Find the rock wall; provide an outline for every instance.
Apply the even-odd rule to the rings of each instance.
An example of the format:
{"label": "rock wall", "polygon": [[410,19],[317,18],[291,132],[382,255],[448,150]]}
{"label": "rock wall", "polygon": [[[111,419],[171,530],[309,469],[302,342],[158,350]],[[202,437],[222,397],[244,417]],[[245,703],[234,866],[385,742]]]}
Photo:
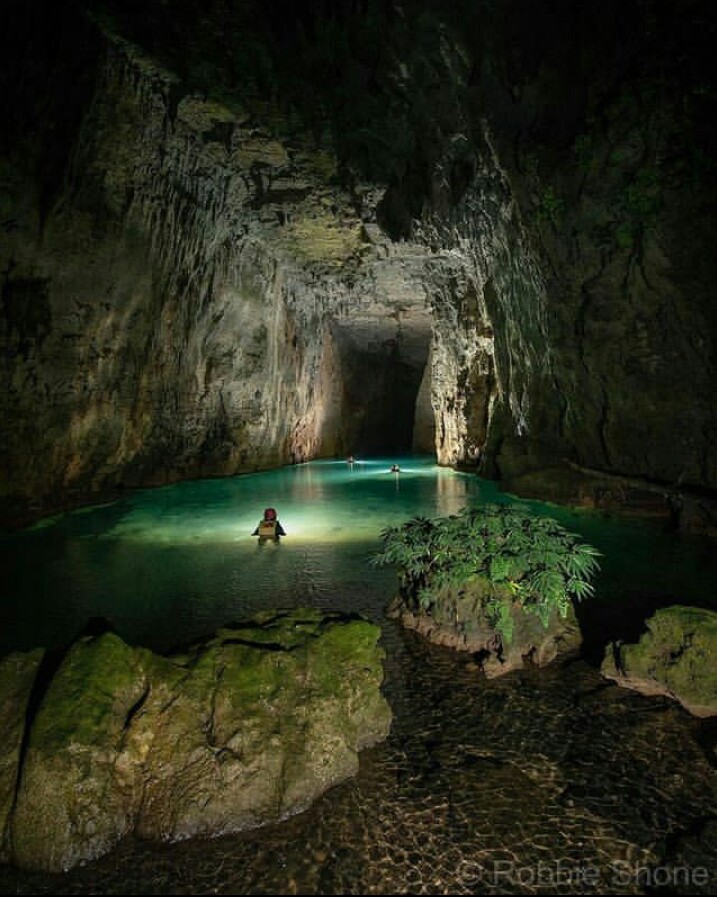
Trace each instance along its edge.
{"label": "rock wall", "polygon": [[432,403],[436,418],[436,449],[440,464],[477,463],[485,449],[496,409],[501,409],[508,431],[521,437],[537,423],[531,405],[535,396],[551,388],[550,346],[546,318],[546,294],[542,276],[535,262],[507,177],[494,150],[488,125],[484,121],[474,137],[473,176],[463,196],[450,211],[440,216],[428,212],[416,229],[416,237],[437,248],[427,266],[427,282],[431,290],[434,325]]}
{"label": "rock wall", "polygon": [[[38,36],[31,14],[6,58],[7,122],[3,143],[0,339],[3,378],[0,500],[4,517],[36,514],[118,488],[253,470],[318,456],[432,444],[441,464],[471,464],[511,486],[533,471],[564,462],[667,484],[713,489],[717,484],[714,385],[714,226],[708,212],[717,193],[711,162],[714,134],[708,48],[695,36],[707,19],[700,1],[676,24],[661,10],[621,12],[617,3],[589,4],[534,18],[510,1],[488,12],[467,3],[450,12],[438,4],[370,2],[348,9],[315,7],[275,21],[271,6],[233,30],[235,10],[218,30],[183,2],[172,12],[150,1],[145,17],[107,0],[108,15],[93,20],[62,5],[49,18],[62,40]],[[611,21],[628,17],[624,45],[615,46]],[[565,20],[581,39],[566,41]]]}
{"label": "rock wall", "polygon": [[8,388],[0,400],[5,421],[1,493],[9,509],[34,503],[37,510],[117,487],[158,484],[193,476],[228,474],[351,451],[362,431],[360,420],[374,413],[397,358],[406,368],[407,427],[402,446],[410,448],[413,409],[430,343],[430,315],[414,252],[394,246],[350,206],[346,193],[327,184],[338,164],[331,154],[308,146],[305,134],[283,143],[251,115],[181,91],[173,75],[116,36],[103,33],[96,83],[79,128],[59,196],[40,225],[33,182],[17,160],[6,185],[9,205],[21,212],[3,245],[2,339]]}

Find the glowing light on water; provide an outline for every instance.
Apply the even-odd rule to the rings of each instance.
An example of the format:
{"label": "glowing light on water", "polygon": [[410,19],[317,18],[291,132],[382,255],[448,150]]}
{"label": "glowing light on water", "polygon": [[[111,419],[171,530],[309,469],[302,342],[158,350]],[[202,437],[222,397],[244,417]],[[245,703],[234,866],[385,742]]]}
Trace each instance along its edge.
{"label": "glowing light on water", "polygon": [[[378,620],[397,583],[394,569],[370,567],[368,559],[379,546],[380,531],[414,516],[446,516],[466,506],[513,500],[499,493],[493,483],[437,466],[431,458],[396,458],[315,462],[253,475],[191,482],[133,493],[105,507],[87,508],[45,521],[40,527],[0,537],[0,563],[5,588],[0,603],[0,652],[61,645],[77,636],[90,618],[103,617],[132,642],[164,650],[268,607],[310,606],[363,613]],[[654,529],[530,502],[528,508],[554,517],[598,547],[604,555],[597,592],[615,595],[617,602],[636,589],[683,598],[704,596],[704,583],[716,575],[713,546],[660,537]],[[251,534],[268,506],[274,507],[288,535],[278,544],[260,545]],[[394,462],[402,467],[398,475],[389,470]]]}
{"label": "glowing light on water", "polygon": [[[0,565],[7,574],[7,597],[1,605],[0,648],[13,649],[57,645],[77,636],[89,618],[104,617],[129,640],[163,650],[267,607],[315,606],[372,613],[388,599],[395,584],[394,570],[372,568],[367,561],[379,544],[380,530],[419,514],[436,517],[477,501],[479,490],[489,489],[476,478],[437,467],[431,458],[395,458],[314,462],[246,476],[190,482],[132,493],[110,505],[65,514],[37,528],[0,539]],[[278,545],[263,543],[251,535],[267,507],[274,507],[287,534]],[[403,468],[399,476],[389,471],[394,461]]]}
{"label": "glowing light on water", "polygon": [[[469,499],[472,485],[475,494],[475,479],[438,466],[426,459],[399,459],[400,473],[391,472],[391,462],[381,459],[359,460],[352,464],[342,461],[313,462],[265,474],[250,475],[218,482],[217,495],[207,494],[207,483],[182,485],[147,493],[115,524],[100,534],[98,538],[172,544],[205,542],[246,543],[261,517],[264,507],[274,507],[287,534],[286,543],[341,543],[376,539],[383,528],[400,522],[417,513],[440,515],[457,512]],[[198,485],[202,487],[195,496],[192,489]],[[163,491],[171,501],[161,501]]]}

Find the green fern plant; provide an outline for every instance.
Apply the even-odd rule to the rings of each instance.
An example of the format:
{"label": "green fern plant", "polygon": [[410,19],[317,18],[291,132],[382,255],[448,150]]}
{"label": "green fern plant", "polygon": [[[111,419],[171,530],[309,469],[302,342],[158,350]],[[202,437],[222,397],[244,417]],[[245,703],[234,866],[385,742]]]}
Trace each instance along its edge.
{"label": "green fern plant", "polygon": [[512,640],[514,624],[510,606],[504,601],[495,597],[488,600],[485,608],[488,619],[494,629],[498,632],[505,643],[509,644]]}
{"label": "green fern plant", "polygon": [[382,549],[371,558],[374,565],[394,564],[398,567],[401,590],[404,600],[418,611],[429,612],[438,592],[444,587],[457,587],[478,576],[490,583],[483,605],[487,617],[506,642],[510,642],[513,628],[511,608],[514,603],[537,616],[546,628],[554,609],[564,619],[572,603],[584,600],[593,594],[592,580],[598,570],[599,552],[552,519],[534,516],[520,509],[502,504],[467,509],[447,518],[430,519],[417,517],[399,526],[388,528],[381,533]]}

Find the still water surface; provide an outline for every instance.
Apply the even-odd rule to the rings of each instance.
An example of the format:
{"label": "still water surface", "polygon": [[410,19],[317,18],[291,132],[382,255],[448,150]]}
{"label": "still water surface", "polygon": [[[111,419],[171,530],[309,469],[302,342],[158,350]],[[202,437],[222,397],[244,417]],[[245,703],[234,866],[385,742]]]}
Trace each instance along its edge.
{"label": "still water surface", "polygon": [[[672,893],[709,893],[717,878],[717,802],[712,729],[663,699],[646,699],[603,682],[595,670],[607,639],[638,633],[651,608],[675,602],[710,605],[717,569],[714,542],[664,533],[655,525],[615,520],[538,503],[519,503],[556,518],[604,552],[596,598],[579,608],[587,639],[584,657],[563,667],[522,671],[491,682],[469,668],[468,658],[431,646],[384,618],[383,610],[395,586],[395,572],[367,564],[382,529],[416,514],[445,516],[467,505],[510,500],[485,481],[438,467],[428,458],[400,458],[401,474],[389,473],[392,458],[358,462],[318,462],[244,477],[196,482],[135,493],[111,505],[70,513],[0,539],[0,561],[4,575],[0,652],[37,646],[60,647],[76,637],[92,619],[105,618],[128,641],[165,651],[263,608],[308,605],[363,613],[380,624],[387,653],[385,690],[394,712],[393,730],[387,742],[363,754],[359,777],[329,792],[306,813],[269,829],[221,839],[158,847],[127,841],[107,858],[63,877],[30,875],[0,868],[2,893],[429,893],[643,893],[666,884]],[[281,544],[259,547],[250,534],[268,505],[276,507],[287,535]],[[710,875],[708,886],[701,889],[702,869]]]}

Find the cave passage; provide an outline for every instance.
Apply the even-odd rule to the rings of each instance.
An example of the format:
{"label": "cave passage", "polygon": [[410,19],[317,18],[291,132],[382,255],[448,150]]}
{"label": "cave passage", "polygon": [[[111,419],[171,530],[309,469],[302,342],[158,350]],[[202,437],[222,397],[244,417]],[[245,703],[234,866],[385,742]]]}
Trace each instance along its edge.
{"label": "cave passage", "polygon": [[430,376],[430,328],[416,327],[400,330],[391,329],[386,322],[378,322],[372,325],[341,327],[335,334],[341,365],[341,395],[343,440],[347,453],[367,455],[404,455],[415,451],[432,453],[434,449],[434,425],[429,393],[423,380]]}

